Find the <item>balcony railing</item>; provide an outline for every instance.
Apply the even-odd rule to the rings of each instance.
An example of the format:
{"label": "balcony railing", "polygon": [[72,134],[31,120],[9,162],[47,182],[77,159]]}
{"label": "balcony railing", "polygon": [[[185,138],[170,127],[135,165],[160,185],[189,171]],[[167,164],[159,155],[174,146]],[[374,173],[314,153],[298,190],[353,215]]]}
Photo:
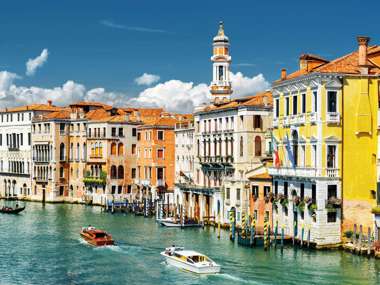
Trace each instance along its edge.
{"label": "balcony railing", "polygon": [[164,179],[158,179],[156,185],[156,186],[160,187],[158,186],[165,186],[166,184]]}
{"label": "balcony railing", "polygon": [[234,161],[234,159],[232,155],[228,155],[226,156],[198,156],[200,163],[233,163]]}
{"label": "balcony railing", "polygon": [[336,112],[328,112],[326,115],[326,121],[327,123],[338,124],[340,123],[340,114]]}
{"label": "balcony railing", "polygon": [[290,125],[290,118],[288,117],[284,117],[282,123],[284,127],[286,127]]}
{"label": "balcony railing", "polygon": [[313,112],[309,114],[310,123],[316,123],[317,121],[317,113],[315,112]]}
{"label": "balcony railing", "polygon": [[298,122],[297,116],[296,115],[292,115],[290,118],[290,124],[292,125],[296,125]]}
{"label": "balcony railing", "polygon": [[301,125],[304,125],[306,121],[306,119],[305,114],[299,114],[297,117],[297,123]]}
{"label": "balcony railing", "polygon": [[269,167],[268,171],[270,175],[279,176],[283,176],[304,177],[319,177],[338,178],[339,176],[339,169],[325,168],[325,172],[324,174],[323,169],[314,168],[310,167],[295,167],[297,168],[289,167],[279,167],[281,168]]}
{"label": "balcony railing", "polygon": [[8,151],[19,151],[19,147],[17,146],[9,146],[8,149]]}

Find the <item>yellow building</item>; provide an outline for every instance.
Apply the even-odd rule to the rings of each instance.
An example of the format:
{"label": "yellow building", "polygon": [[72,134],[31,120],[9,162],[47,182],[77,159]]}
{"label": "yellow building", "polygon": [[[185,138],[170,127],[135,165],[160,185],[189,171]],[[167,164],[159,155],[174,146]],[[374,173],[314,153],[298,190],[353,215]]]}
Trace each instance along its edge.
{"label": "yellow building", "polygon": [[274,112],[273,125],[274,129],[273,134],[275,147],[278,151],[279,163],[270,169],[270,173],[273,177],[273,188],[278,200],[279,210],[274,214],[274,219],[284,226],[286,234],[301,239],[307,239],[307,234],[301,237],[302,227],[306,233],[310,228],[311,240],[319,246],[339,243],[344,232],[353,228],[353,224],[362,225],[366,228],[374,226],[374,218],[371,209],[376,203],[377,177],[377,119],[380,69],[380,46],[368,46],[369,37],[358,37],[358,50],[337,59],[330,61],[314,55],[305,54],[300,57],[298,71],[288,75],[284,69],[281,72],[281,79],[273,83]]}

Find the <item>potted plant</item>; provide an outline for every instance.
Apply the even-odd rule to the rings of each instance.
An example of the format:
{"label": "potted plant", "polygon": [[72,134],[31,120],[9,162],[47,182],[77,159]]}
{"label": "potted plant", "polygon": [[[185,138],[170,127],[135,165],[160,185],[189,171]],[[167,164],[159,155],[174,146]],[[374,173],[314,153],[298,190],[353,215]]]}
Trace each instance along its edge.
{"label": "potted plant", "polygon": [[300,201],[297,207],[300,212],[303,212],[305,207],[305,202],[304,201]]}
{"label": "potted plant", "polygon": [[312,203],[313,202],[311,197],[307,196],[304,198],[305,203],[307,206],[308,208]]}
{"label": "potted plant", "polygon": [[341,199],[335,198],[337,197],[331,196],[333,197],[328,198],[326,205],[327,210],[328,209],[339,208],[341,207],[341,203],[342,203]]}
{"label": "potted plant", "polygon": [[288,200],[285,196],[280,202],[280,203],[283,207],[287,207],[288,203]]}
{"label": "potted plant", "polygon": [[293,198],[293,202],[297,207],[298,205],[299,204],[301,200],[299,196],[294,196]]}
{"label": "potted plant", "polygon": [[309,205],[308,208],[310,212],[310,213],[315,214],[315,213],[317,209],[317,205],[314,203],[313,203]]}

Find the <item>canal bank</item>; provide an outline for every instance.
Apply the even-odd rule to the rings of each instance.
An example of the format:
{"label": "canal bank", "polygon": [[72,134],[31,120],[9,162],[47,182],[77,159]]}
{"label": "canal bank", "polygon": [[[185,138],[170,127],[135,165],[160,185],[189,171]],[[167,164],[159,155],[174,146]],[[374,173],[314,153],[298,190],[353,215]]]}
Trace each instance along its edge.
{"label": "canal bank", "polygon": [[[0,284],[154,284],[241,284],[378,284],[380,280],[380,261],[373,259],[369,259],[340,251],[317,251],[297,250],[286,247],[282,253],[278,250],[265,251],[261,248],[249,249],[231,243],[228,238],[228,232],[221,231],[221,238],[217,240],[217,234],[215,228],[195,229],[168,229],[155,224],[154,219],[121,214],[112,215],[101,212],[100,208],[81,205],[26,203],[27,209],[20,216],[0,215],[0,230],[2,237],[0,241]],[[222,265],[222,274],[201,277],[166,266],[159,254],[162,249],[172,244],[182,245],[205,253]],[[102,228],[113,234],[119,246],[104,248],[93,248],[83,243],[79,236],[80,227],[90,224]]]}

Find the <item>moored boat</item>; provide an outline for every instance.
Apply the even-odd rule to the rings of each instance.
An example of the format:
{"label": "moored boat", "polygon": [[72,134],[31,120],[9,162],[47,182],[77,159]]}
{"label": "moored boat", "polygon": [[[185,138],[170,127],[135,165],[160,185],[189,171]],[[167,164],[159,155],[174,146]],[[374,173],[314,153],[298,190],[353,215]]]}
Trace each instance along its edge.
{"label": "moored boat", "polygon": [[161,255],[165,257],[167,264],[195,273],[200,274],[212,274],[219,273],[221,268],[218,264],[208,257],[198,252],[190,250],[186,250],[182,247],[178,247],[172,246],[173,247],[166,248],[165,251],[161,252]]}
{"label": "moored boat", "polygon": [[97,229],[94,227],[89,226],[89,227],[82,228],[80,234],[83,239],[90,244],[94,246],[99,246],[114,245],[114,241],[111,235],[104,231],[99,229]]}
{"label": "moored boat", "polygon": [[9,207],[3,207],[0,209],[0,213],[11,214],[17,214],[21,212],[26,208],[24,207],[19,207],[15,208]]}
{"label": "moored boat", "polygon": [[177,227],[181,228],[186,227],[202,227],[203,225],[204,224],[194,223],[186,223],[182,224],[182,223],[176,221],[162,220],[161,219],[160,224],[167,227]]}

